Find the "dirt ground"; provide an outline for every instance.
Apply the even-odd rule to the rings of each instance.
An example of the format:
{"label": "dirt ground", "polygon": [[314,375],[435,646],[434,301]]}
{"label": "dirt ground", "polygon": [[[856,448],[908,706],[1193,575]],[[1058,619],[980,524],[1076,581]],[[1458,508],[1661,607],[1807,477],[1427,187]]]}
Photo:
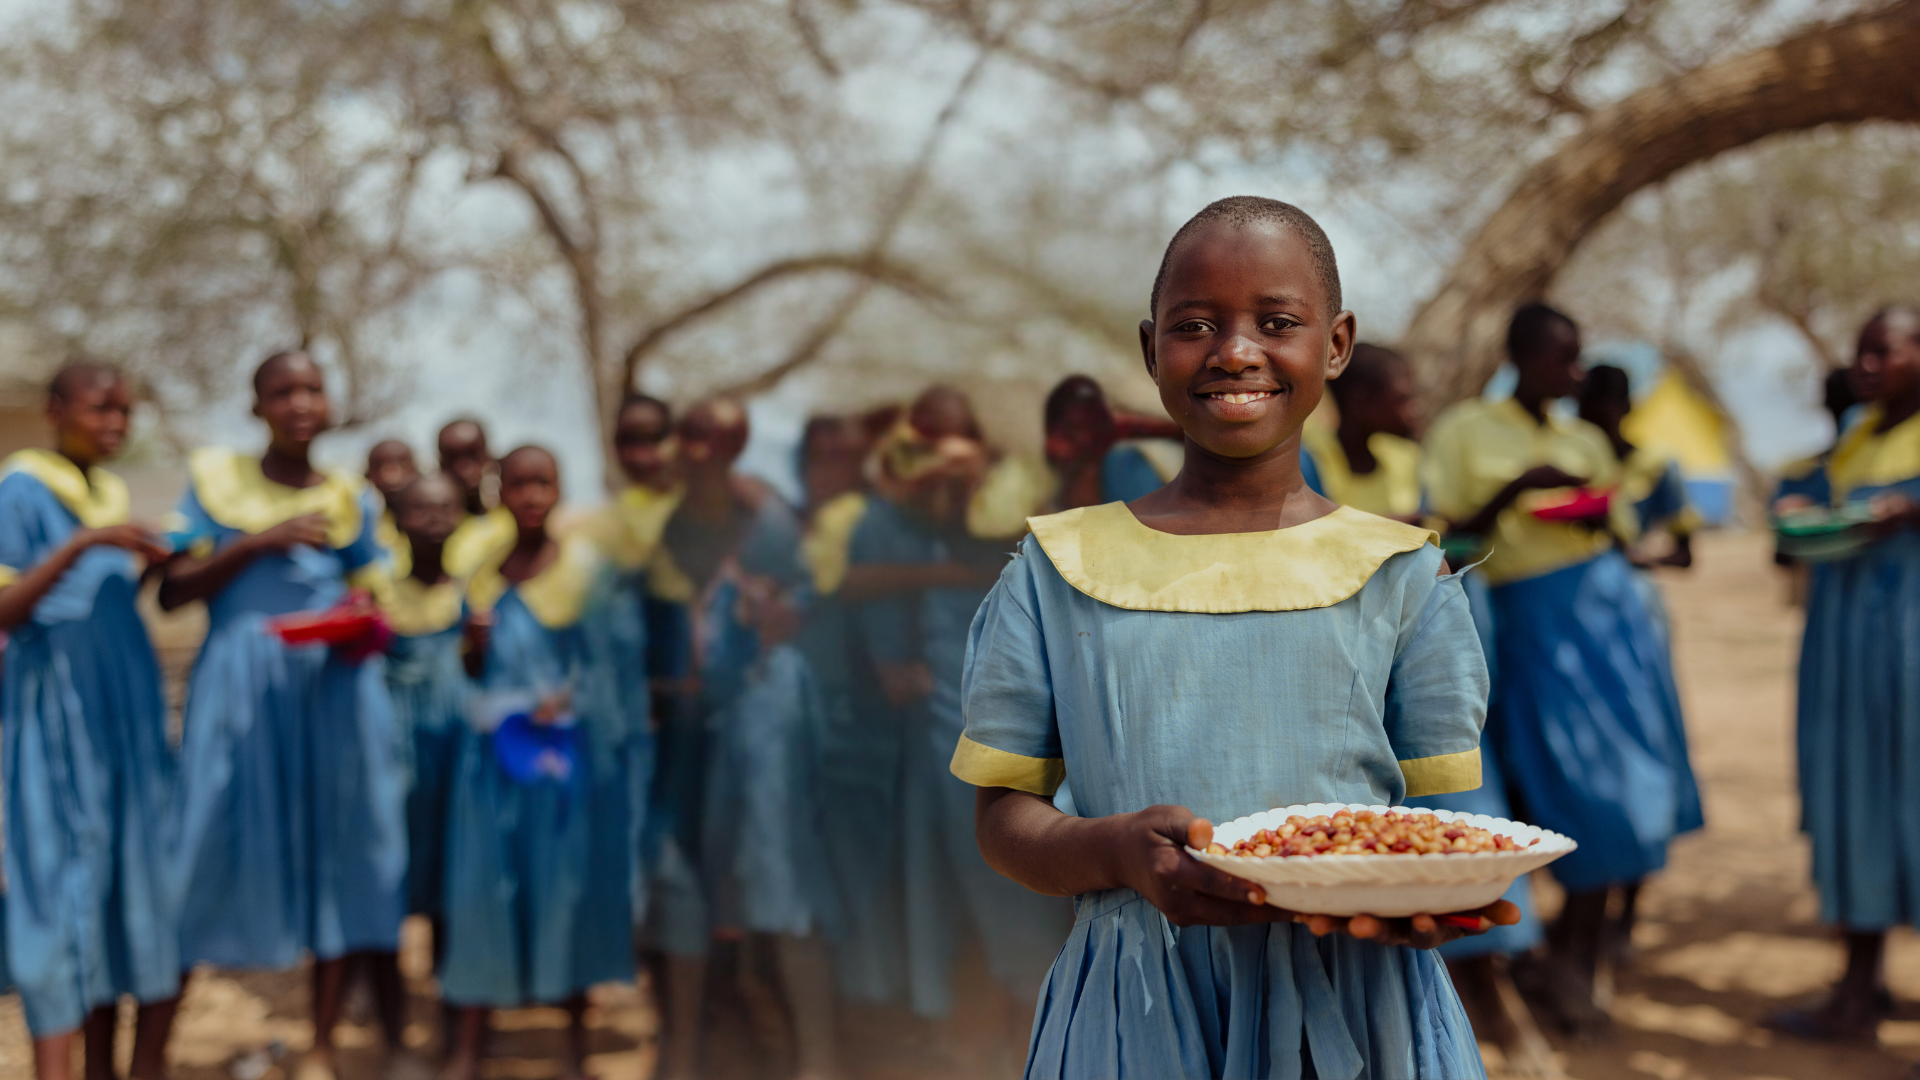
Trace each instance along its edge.
{"label": "dirt ground", "polygon": [[[1644,892],[1635,966],[1619,975],[1611,1008],[1621,1032],[1610,1045],[1557,1048],[1566,1075],[1577,1080],[1895,1080],[1920,1058],[1920,942],[1907,932],[1893,938],[1889,978],[1903,1008],[1880,1031],[1880,1047],[1833,1048],[1771,1035],[1757,1025],[1769,1011],[1818,993],[1839,972],[1840,950],[1816,920],[1816,899],[1807,879],[1807,847],[1796,831],[1791,708],[1800,616],[1785,602],[1786,584],[1770,564],[1766,537],[1725,533],[1701,538],[1697,569],[1663,574],[1697,771],[1707,800],[1708,829],[1675,844],[1670,865]],[[236,974],[200,972],[192,982],[176,1034],[174,1075],[181,1080],[225,1080],[236,1057],[278,1043],[295,1053],[309,1043],[303,973]],[[892,1010],[851,1010],[844,1018],[850,1076],[863,1080],[969,1080],[1008,1072],[995,1052],[996,1015],[977,1003],[945,1025],[932,1025]],[[603,988],[589,1013],[595,1032],[591,1070],[605,1080],[638,1080],[653,1073],[657,1021],[645,986]],[[712,1075],[730,1080],[785,1080],[788,1042],[779,1028],[749,1022],[737,993],[720,998],[709,1052]],[[564,1018],[557,1010],[529,1009],[499,1015],[486,1076],[503,1080],[550,1078]],[[437,1021],[422,926],[410,926],[404,962],[415,997],[407,1040],[431,1053]],[[0,1080],[29,1077],[30,1059],[17,999],[0,997]],[[343,1074],[350,1080],[378,1075],[378,1031],[369,1020],[342,1028]],[[260,1080],[283,1080],[286,1069],[276,1065]],[[977,988],[986,982],[976,966],[965,979]]]}

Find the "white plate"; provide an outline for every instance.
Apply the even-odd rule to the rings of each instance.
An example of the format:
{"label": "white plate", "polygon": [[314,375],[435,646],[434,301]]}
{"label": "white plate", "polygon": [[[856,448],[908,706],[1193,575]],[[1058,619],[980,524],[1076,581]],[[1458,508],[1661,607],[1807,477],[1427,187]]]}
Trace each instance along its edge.
{"label": "white plate", "polygon": [[1314,803],[1278,808],[1216,826],[1214,841],[1228,847],[1262,829],[1278,829],[1290,816],[1330,816],[1341,811],[1422,813],[1480,828],[1515,839],[1521,850],[1464,854],[1271,856],[1262,858],[1210,854],[1187,848],[1193,857],[1263,887],[1270,905],[1304,913],[1398,917],[1422,913],[1449,913],[1476,909],[1496,901],[1514,880],[1574,850],[1577,845],[1565,835],[1500,818],[1410,807]]}

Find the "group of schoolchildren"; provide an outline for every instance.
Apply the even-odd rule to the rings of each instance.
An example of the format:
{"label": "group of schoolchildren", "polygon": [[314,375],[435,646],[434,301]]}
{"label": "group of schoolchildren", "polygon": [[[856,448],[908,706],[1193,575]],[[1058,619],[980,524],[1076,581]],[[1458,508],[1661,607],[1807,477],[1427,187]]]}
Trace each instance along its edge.
{"label": "group of schoolchildren", "polygon": [[[133,1076],[160,1077],[171,1016],[192,968],[285,969],[312,957],[313,1048],[289,1067],[306,1080],[334,1073],[333,1034],[352,984],[369,986],[396,1076],[430,1069],[409,1045],[397,947],[408,914],[427,917],[445,1013],[444,1076],[476,1077],[492,1010],[544,1002],[570,1011],[566,1075],[584,1074],[586,989],[635,976],[637,954],[650,961],[666,1021],[663,1074],[698,1075],[710,955],[723,943],[733,979],[770,973],[802,1076],[835,1071],[835,1000],[905,1001],[926,1017],[951,1011],[958,949],[969,939],[984,947],[1007,1043],[1016,1055],[1034,993],[1072,918],[1067,906],[992,873],[973,845],[971,789],[950,773],[969,623],[1011,549],[1035,472],[989,450],[965,396],[936,386],[905,407],[812,421],[800,446],[801,507],[733,468],[749,437],[745,410],[722,398],[674,415],[664,401],[637,395],[620,406],[613,439],[626,485],[605,507],[567,517],[554,456],[530,445],[493,459],[480,423],[458,419],[438,433],[438,471],[423,472],[404,442],[376,443],[363,478],[316,467],[309,451],[330,420],[322,371],[305,354],[271,356],[254,375],[254,411],[270,431],[264,455],[209,449],[190,455],[188,493],[161,529],[131,523],[126,485],[99,465],[124,440],[132,401],[124,378],[96,362],[62,368],[48,396],[57,449],[15,454],[0,480],[0,612],[11,635],[6,654],[6,972],[23,997],[42,1080],[65,1075],[75,1033],[84,1032],[89,1077],[110,1076],[116,1000],[141,1002]],[[134,601],[149,574],[162,610],[204,602],[209,629],[188,681],[178,751],[168,744],[163,680]],[[295,644],[283,622],[327,616],[342,636]]]}
{"label": "group of schoolchildren", "polygon": [[[111,1077],[115,1001],[140,1002],[131,1076],[157,1079],[185,970],[312,966],[313,1048],[293,1067],[297,1080],[327,1080],[347,986],[371,985],[395,1075],[427,1068],[406,1046],[398,930],[409,912],[430,919],[451,1080],[478,1076],[492,1009],[547,1002],[570,1012],[565,1076],[585,1075],[585,991],[648,966],[663,1015],[662,1075],[698,1075],[710,979],[752,980],[785,1016],[802,1076],[837,1071],[835,1002],[904,1000],[924,1016],[949,1012],[960,943],[977,944],[1028,1076],[1481,1076],[1469,1011],[1490,1039],[1513,1040],[1508,971],[1543,1017],[1575,1036],[1603,1029],[1606,973],[1625,958],[1639,885],[1701,817],[1651,564],[1688,565],[1692,519],[1675,466],[1623,437],[1628,381],[1616,368],[1582,369],[1578,326],[1543,304],[1516,313],[1506,343],[1518,380],[1511,399],[1453,406],[1415,443],[1412,371],[1390,350],[1358,343],[1325,233],[1288,203],[1240,196],[1209,205],[1168,243],[1140,339],[1167,421],[1122,414],[1087,377],[1068,378],[1045,400],[1046,467],[992,449],[964,394],[934,386],[903,407],[810,420],[798,448],[799,504],[734,469],[750,432],[738,402],[624,401],[612,437],[625,487],[601,509],[568,516],[553,455],[530,445],[494,459],[477,422],[448,424],[431,474],[397,441],[373,446],[364,480],[312,464],[329,412],[321,369],[300,352],[271,356],[253,377],[265,454],[198,451],[179,510],[160,533],[130,524],[126,485],[99,466],[124,440],[132,398],[111,368],[73,363],[51,385],[55,449],[17,453],[0,470],[0,626],[4,626],[5,971],[22,994],[41,1080],[63,1077],[80,1031],[90,1080]],[[1899,782],[1920,751],[1897,735],[1916,699],[1891,672],[1914,669],[1911,529],[1861,561],[1817,570],[1802,683],[1802,781],[1827,915],[1856,932],[1855,963],[1831,1004],[1789,1020],[1813,1035],[1849,1032],[1884,1013],[1877,937],[1920,891]],[[1448,919],[1298,916],[1180,850],[1207,845],[1213,821],[1310,801],[1425,805],[1527,820],[1572,836],[1580,848],[1552,866],[1566,899],[1543,935],[1520,882],[1502,902]],[[1890,533],[1917,512],[1920,317],[1893,311],[1868,328],[1858,365],[1876,403],[1823,465],[1834,498],[1876,498]],[[187,688],[179,750],[169,747],[161,676],[134,601],[150,574],[162,609],[203,602],[210,627]],[[346,628],[336,640],[297,644],[284,627],[319,612]],[[1308,420],[1330,389],[1336,422]]]}

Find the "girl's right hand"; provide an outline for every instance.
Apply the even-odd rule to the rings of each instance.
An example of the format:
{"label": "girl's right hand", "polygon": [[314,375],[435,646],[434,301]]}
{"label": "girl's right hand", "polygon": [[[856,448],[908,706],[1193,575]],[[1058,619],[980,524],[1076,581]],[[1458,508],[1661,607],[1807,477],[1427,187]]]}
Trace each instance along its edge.
{"label": "girl's right hand", "polygon": [[288,519],[254,535],[254,542],[266,550],[284,552],[296,546],[305,546],[324,551],[331,546],[328,539],[326,514],[315,512]]}
{"label": "girl's right hand", "polygon": [[149,564],[164,561],[170,553],[146,527],[131,522],[93,529],[84,529],[75,533],[72,541],[77,548],[84,549],[96,546],[113,546],[127,550],[144,558]]}
{"label": "girl's right hand", "polygon": [[1255,923],[1295,921],[1294,913],[1266,904],[1264,892],[1258,886],[1194,859],[1184,850],[1189,845],[1203,850],[1212,839],[1212,826],[1183,806],[1158,805],[1133,813],[1098,820],[1110,831],[1108,849],[1116,863],[1117,877],[1150,901],[1176,926],[1206,925],[1225,926]]}

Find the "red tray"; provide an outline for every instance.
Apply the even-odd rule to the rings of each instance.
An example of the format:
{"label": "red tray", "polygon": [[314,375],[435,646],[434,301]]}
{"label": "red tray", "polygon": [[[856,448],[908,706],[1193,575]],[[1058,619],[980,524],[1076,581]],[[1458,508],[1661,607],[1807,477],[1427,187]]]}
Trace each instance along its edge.
{"label": "red tray", "polygon": [[291,645],[322,643],[330,645],[342,645],[361,641],[374,631],[381,621],[379,615],[372,610],[350,611],[334,609],[318,613],[290,615],[268,621],[267,627],[284,642]]}
{"label": "red tray", "polygon": [[1573,522],[1590,520],[1604,516],[1610,507],[1611,491],[1586,489],[1578,489],[1572,497],[1562,502],[1536,507],[1529,512],[1538,520],[1556,522]]}

